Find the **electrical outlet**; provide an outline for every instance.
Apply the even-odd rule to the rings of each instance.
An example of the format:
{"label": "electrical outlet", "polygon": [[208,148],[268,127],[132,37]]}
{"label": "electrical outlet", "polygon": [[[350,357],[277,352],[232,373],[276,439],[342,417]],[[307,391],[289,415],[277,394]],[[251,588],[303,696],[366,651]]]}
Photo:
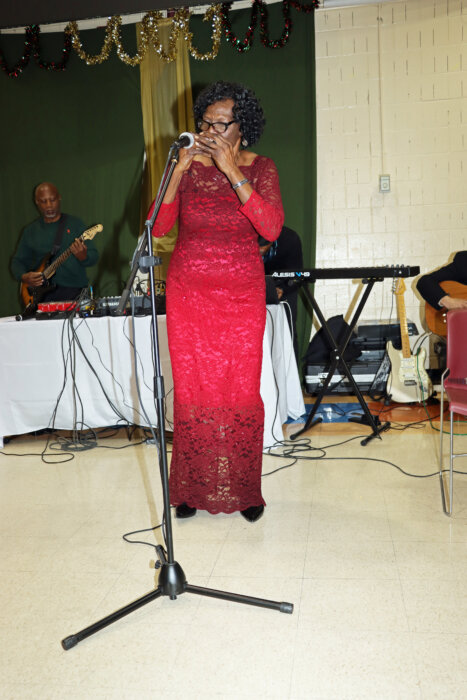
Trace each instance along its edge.
{"label": "electrical outlet", "polygon": [[385,193],[390,192],[390,175],[388,174],[383,174],[385,175],[380,175],[379,180],[379,190],[381,193]]}

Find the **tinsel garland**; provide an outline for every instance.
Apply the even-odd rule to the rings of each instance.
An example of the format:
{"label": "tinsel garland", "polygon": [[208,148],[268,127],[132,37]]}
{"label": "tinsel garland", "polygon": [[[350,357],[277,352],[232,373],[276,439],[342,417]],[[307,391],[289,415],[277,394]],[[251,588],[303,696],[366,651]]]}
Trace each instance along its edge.
{"label": "tinsel garland", "polygon": [[17,78],[28,64],[32,53],[35,62],[40,68],[51,71],[64,71],[68,62],[72,46],[70,34],[65,30],[64,39],[64,46],[62,50],[62,59],[58,62],[46,62],[41,59],[40,50],[40,27],[37,25],[30,25],[25,29],[26,36],[23,53],[20,59],[11,70],[7,64],[2,51],[0,50],[0,67],[7,76],[13,78]]}
{"label": "tinsel garland", "polygon": [[181,34],[187,43],[190,55],[197,60],[214,60],[218,53],[223,29],[226,38],[238,52],[245,52],[251,47],[259,12],[260,18],[260,41],[267,48],[282,48],[288,43],[293,22],[290,17],[290,6],[301,12],[310,13],[320,6],[319,0],[311,0],[311,4],[303,4],[295,0],[283,0],[282,9],[284,20],[284,27],[281,37],[275,41],[269,38],[267,5],[261,0],[253,0],[252,5],[250,22],[244,38],[239,40],[233,32],[228,16],[232,2],[209,6],[202,20],[212,23],[212,49],[203,54],[192,45],[193,34],[189,30],[190,13],[188,8],[179,9],[173,14],[168,49],[166,53],[159,36],[159,23],[166,19],[160,11],[150,11],[143,17],[140,35],[139,50],[132,58],[124,50],[121,38],[122,19],[119,15],[109,18],[106,25],[104,43],[99,54],[91,56],[85,52],[80,39],[77,22],[69,22],[64,31],[64,45],[61,62],[46,62],[41,59],[39,38],[40,30],[38,25],[27,26],[23,55],[12,69],[8,69],[3,53],[0,48],[0,67],[10,77],[18,77],[29,62],[32,51],[36,63],[45,70],[65,71],[72,46],[78,55],[89,66],[97,65],[108,59],[114,43],[118,57],[126,64],[134,67],[140,64],[150,47],[154,49],[161,59],[168,63],[177,59],[177,40]]}
{"label": "tinsel garland", "polygon": [[290,6],[299,11],[310,13],[319,7],[319,0],[312,0],[311,4],[306,5],[302,4],[296,0],[283,0],[282,5],[282,11],[284,18],[284,28],[281,37],[275,41],[269,38],[267,5],[261,0],[253,0],[252,6],[250,23],[243,39],[239,39],[234,33],[229,19],[228,14],[231,9],[232,2],[224,3],[221,11],[225,37],[239,53],[243,53],[251,48],[253,37],[257,22],[258,11],[260,15],[260,39],[262,44],[268,48],[283,48],[289,40],[292,27],[292,21],[290,15]]}
{"label": "tinsel garland", "polygon": [[73,47],[81,59],[85,61],[87,65],[96,65],[109,58],[113,44],[115,44],[118,57],[125,63],[133,67],[141,63],[149,48],[152,47],[162,60],[168,63],[177,59],[177,41],[180,33],[188,44],[188,50],[193,57],[198,60],[212,60],[217,56],[220,44],[222,29],[222,22],[220,14],[220,5],[215,5],[208,8],[202,21],[210,21],[212,25],[212,50],[204,54],[200,53],[192,44],[193,35],[189,30],[189,22],[190,14],[187,8],[177,10],[172,18],[172,23],[169,40],[168,51],[165,51],[159,36],[159,24],[164,18],[162,13],[158,11],[151,11],[144,16],[140,33],[140,49],[132,58],[123,49],[120,32],[122,21],[120,16],[111,17],[107,23],[104,43],[101,51],[98,55],[91,56],[84,51],[79,36],[78,26],[76,22],[70,22],[65,29],[71,34]]}

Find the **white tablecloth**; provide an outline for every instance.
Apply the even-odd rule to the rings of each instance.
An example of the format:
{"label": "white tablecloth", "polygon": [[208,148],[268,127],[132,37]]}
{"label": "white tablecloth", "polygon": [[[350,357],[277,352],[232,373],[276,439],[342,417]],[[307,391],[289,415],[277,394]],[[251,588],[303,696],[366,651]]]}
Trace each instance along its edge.
{"label": "white tablecloth", "polygon": [[[31,432],[45,428],[68,429],[94,428],[114,425],[127,421],[132,424],[145,426],[157,423],[153,389],[153,380],[151,316],[136,317],[134,329],[130,317],[74,318],[72,324],[62,320],[30,320],[18,322],[11,318],[0,319],[0,441],[3,445],[3,437]],[[263,359],[261,381],[261,394],[265,408],[264,446],[270,446],[283,438],[282,425],[289,416],[296,419],[305,413],[297,367],[285,311],[282,305],[269,306],[263,344]],[[166,399],[166,427],[171,430],[173,417],[173,387],[165,316],[159,316],[158,329],[161,369],[164,380]],[[137,353],[135,362],[133,343]]]}

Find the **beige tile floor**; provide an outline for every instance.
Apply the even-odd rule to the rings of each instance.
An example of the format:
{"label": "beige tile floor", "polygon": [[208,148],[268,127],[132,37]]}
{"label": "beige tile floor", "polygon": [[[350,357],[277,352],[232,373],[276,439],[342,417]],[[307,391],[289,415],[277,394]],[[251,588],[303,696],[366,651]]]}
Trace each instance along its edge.
{"label": "beige tile floor", "polygon": [[[68,463],[43,464],[39,456],[15,456],[11,453],[40,455],[46,437],[20,437],[9,442],[0,456],[0,631],[0,699],[12,699],[278,698],[298,700],[397,699],[459,699],[467,697],[467,476],[457,476],[453,519],[442,514],[437,476],[425,479],[406,476],[388,461],[417,476],[437,472],[438,434],[429,429],[387,433],[363,448],[358,440],[325,450],[326,459],[309,459],[324,454],[316,450],[304,453],[294,466],[263,477],[263,491],[268,504],[264,517],[253,525],[236,516],[200,514],[188,521],[173,521],[175,554],[190,583],[294,604],[293,615],[184,593],[174,601],[164,595],[64,652],[61,640],[150,591],[157,585],[153,548],[124,542],[121,534],[160,523],[162,504],[156,448],[145,445],[116,450],[99,448],[79,453]],[[311,446],[318,449],[353,436],[346,427],[336,425],[311,434]],[[291,461],[272,456],[264,456],[265,474]],[[116,447],[128,446],[125,434],[98,444]],[[160,541],[161,534],[143,536],[146,542]],[[456,465],[467,472],[467,458]],[[467,437],[462,437],[463,451],[467,451]]]}

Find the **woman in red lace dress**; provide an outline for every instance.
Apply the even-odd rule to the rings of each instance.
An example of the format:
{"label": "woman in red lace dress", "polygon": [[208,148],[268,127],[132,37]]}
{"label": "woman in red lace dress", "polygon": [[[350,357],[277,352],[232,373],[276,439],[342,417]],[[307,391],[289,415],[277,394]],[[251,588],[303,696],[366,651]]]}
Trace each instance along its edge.
{"label": "woman in red lace dress", "polygon": [[242,85],[218,82],[205,89],[195,102],[194,110],[198,131],[192,148],[182,148],[153,230],[153,236],[163,236],[179,219],[179,234],[167,274],[167,326],[174,384],[174,439],[170,473],[170,495],[178,517],[191,517],[199,508],[212,513],[240,511],[247,520],[255,521],[262,515],[265,505],[261,491],[261,480],[264,410],[260,394],[263,335],[266,315],[264,270],[258,244],[258,234],[271,241],[279,236],[284,219],[276,167],[270,159],[243,149],[258,140],[264,125],[263,112],[254,94]]}

